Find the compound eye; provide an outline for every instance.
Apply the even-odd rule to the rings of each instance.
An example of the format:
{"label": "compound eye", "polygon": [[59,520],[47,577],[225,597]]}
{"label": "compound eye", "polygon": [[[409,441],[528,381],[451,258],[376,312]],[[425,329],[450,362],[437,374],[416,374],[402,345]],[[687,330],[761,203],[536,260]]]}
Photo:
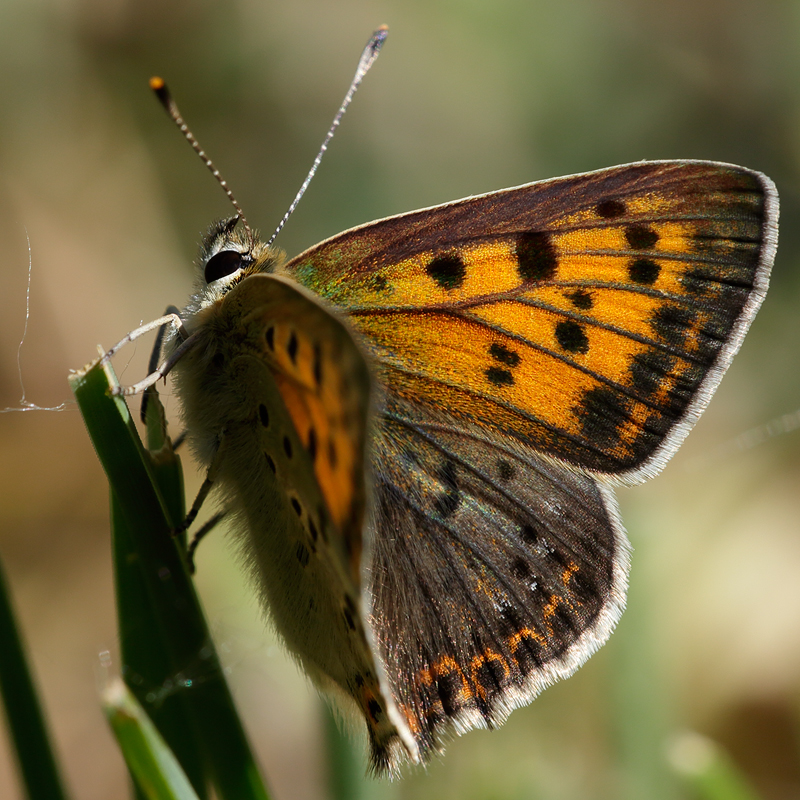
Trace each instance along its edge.
{"label": "compound eye", "polygon": [[206,282],[209,283],[232,274],[243,267],[244,261],[243,255],[237,251],[230,250],[226,251],[221,251],[214,255],[206,264],[204,274]]}

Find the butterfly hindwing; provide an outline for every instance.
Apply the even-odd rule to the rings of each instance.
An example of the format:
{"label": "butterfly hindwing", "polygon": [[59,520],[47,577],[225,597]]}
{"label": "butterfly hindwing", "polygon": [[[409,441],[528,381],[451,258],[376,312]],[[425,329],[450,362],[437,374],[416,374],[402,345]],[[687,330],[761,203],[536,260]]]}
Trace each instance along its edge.
{"label": "butterfly hindwing", "polygon": [[635,481],[659,471],[699,415],[739,345],[765,293],[776,242],[777,197],[769,178],[742,168],[707,162],[646,162],[542,182],[379,221],[332,238],[287,263],[286,272],[347,312],[352,325],[364,335],[385,384],[411,402],[433,408],[445,406],[455,414],[495,428],[578,467]]}
{"label": "butterfly hindwing", "polygon": [[395,699],[426,756],[440,745],[443,733],[501,724],[513,709],[525,704],[556,679],[568,676],[606,640],[624,608],[629,549],[612,494],[590,477],[573,472],[507,437],[487,435],[481,428],[441,412],[430,414],[401,401],[389,401],[377,420],[373,458],[375,534],[369,572],[373,628]]}

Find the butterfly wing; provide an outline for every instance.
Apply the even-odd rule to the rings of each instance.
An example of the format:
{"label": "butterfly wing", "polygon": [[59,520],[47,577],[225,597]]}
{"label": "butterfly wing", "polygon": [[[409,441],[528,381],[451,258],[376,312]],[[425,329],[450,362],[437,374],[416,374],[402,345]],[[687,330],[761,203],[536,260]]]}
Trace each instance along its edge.
{"label": "butterfly wing", "polygon": [[199,339],[174,368],[175,384],[193,447],[205,464],[217,463],[217,478],[234,518],[245,562],[278,630],[306,671],[324,688],[353,699],[368,722],[375,751],[399,746],[399,735],[413,759],[417,748],[387,689],[380,662],[376,660],[362,605],[361,568],[362,534],[365,515],[365,440],[370,393],[368,370],[364,358],[344,325],[320,306],[305,290],[279,276],[258,273],[245,278],[221,298],[188,319],[186,325]]}
{"label": "butterfly wing", "polygon": [[[612,493],[591,477],[569,470],[509,437],[495,435],[441,411],[432,414],[400,399],[389,399],[379,422],[373,461],[375,495],[373,552],[370,567],[373,630],[397,704],[415,735],[424,758],[436,750],[445,731],[500,725],[513,709],[528,703],[547,685],[570,674],[604,643],[624,608],[629,550]],[[394,767],[402,754],[396,748],[386,759]]]}
{"label": "butterfly wing", "polygon": [[363,334],[385,383],[412,403],[447,408],[457,416],[496,428],[572,465],[634,483],[659,471],[698,417],[734,355],[765,294],[777,242],[777,197],[773,184],[764,175],[729,165],[706,162],[646,162],[523,186],[385,220],[336,236],[289,262],[285,271],[348,313],[351,324]]}
{"label": "butterfly wing", "polygon": [[[659,471],[704,408],[736,351],[765,294],[777,239],[777,196],[770,180],[735,166],[705,162],[649,162],[533,184],[379,221],[334,237],[287,263],[285,272],[343,310],[369,350],[381,399],[374,426],[372,542],[367,571],[373,632],[397,704],[424,757],[437,748],[445,731],[496,724],[552,681],[568,675],[606,640],[624,605],[629,549],[612,494],[595,475],[633,483]],[[393,748],[372,754],[376,765],[396,768],[402,754]]]}

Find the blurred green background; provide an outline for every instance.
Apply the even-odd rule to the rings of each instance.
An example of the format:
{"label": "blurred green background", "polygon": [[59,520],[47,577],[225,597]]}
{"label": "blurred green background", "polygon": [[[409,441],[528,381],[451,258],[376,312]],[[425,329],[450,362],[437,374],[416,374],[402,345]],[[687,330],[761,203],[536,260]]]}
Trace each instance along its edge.
{"label": "blurred green background", "polygon": [[[0,232],[4,246],[0,300],[0,406],[20,405],[17,348],[25,322],[29,237],[32,274],[30,319],[21,364],[27,399],[45,407],[70,400],[65,377],[132,328],[188,297],[199,234],[212,219],[231,213],[226,199],[150,95],[146,80],[155,73],[168,80],[184,115],[236,193],[251,223],[270,233],[302,181],[372,29],[385,22],[391,33],[304,200],[278,241],[291,254],[354,224],[471,194],[645,158],[703,158],[740,163],[772,175],[783,200],[780,245],[770,296],[704,418],[660,478],[619,494],[634,553],[629,607],[610,643],[570,680],[557,685],[495,732],[474,732],[449,744],[445,758],[395,784],[367,783],[364,797],[485,799],[692,798],[676,771],[695,730],[719,743],[765,799],[800,798],[800,382],[796,368],[800,343],[800,239],[796,230],[800,161],[800,2],[464,0],[161,2],[153,0],[3,0],[0,4]],[[69,784],[85,800],[125,796],[125,770],[97,704],[107,650],[117,664],[109,553],[106,485],[76,409],[0,415],[0,545]],[[200,547],[198,583],[251,738],[278,800],[326,798],[321,703],[266,628],[220,535]],[[144,375],[149,342],[121,353],[116,367],[126,383]],[[7,743],[0,731],[0,798],[20,796]],[[188,463],[189,495],[200,482]]]}

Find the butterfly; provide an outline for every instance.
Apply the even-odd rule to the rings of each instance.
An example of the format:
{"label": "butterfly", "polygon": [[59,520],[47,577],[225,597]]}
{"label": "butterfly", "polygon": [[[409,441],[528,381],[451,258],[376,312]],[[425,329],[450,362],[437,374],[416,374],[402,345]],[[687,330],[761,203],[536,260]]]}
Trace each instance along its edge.
{"label": "butterfly", "polygon": [[201,247],[199,285],[165,346],[190,445],[229,512],[242,560],[276,629],[306,673],[365,720],[374,772],[397,772],[404,762],[426,763],[450,733],[498,725],[548,685],[571,674],[608,639],[625,605],[630,550],[611,486],[641,482],[661,471],[710,400],[764,298],[777,244],[778,194],[768,177],[736,165],[698,161],[642,162],[520,186],[376,221],[339,234],[288,260],[235,216],[212,225]]}

